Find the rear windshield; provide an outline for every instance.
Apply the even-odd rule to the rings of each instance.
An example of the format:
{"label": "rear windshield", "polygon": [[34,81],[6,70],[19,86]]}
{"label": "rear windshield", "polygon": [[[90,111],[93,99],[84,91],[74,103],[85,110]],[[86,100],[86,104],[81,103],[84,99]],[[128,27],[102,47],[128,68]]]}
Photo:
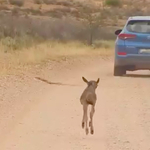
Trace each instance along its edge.
{"label": "rear windshield", "polygon": [[127,27],[126,27],[128,31],[132,32],[145,33],[150,33],[150,21],[148,20],[132,20],[128,22]]}

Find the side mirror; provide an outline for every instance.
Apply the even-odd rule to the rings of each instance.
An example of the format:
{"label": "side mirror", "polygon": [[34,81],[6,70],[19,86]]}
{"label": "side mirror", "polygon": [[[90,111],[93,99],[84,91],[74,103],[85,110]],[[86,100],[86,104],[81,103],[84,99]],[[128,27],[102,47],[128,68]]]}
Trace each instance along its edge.
{"label": "side mirror", "polygon": [[115,35],[119,35],[121,33],[122,29],[117,30],[115,31]]}

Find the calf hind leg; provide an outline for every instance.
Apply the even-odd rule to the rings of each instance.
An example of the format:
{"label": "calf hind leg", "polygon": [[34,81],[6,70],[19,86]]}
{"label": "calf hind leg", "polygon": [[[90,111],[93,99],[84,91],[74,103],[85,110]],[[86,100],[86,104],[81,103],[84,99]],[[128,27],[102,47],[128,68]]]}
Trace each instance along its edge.
{"label": "calf hind leg", "polygon": [[87,135],[89,133],[88,124],[87,126],[88,119],[87,112],[88,106],[89,105],[85,104],[83,106],[83,114],[82,127],[83,129],[85,126],[85,131]]}
{"label": "calf hind leg", "polygon": [[90,113],[90,123],[89,121],[90,130],[91,134],[94,134],[94,129],[93,122],[93,118],[95,111],[95,109],[93,105]]}

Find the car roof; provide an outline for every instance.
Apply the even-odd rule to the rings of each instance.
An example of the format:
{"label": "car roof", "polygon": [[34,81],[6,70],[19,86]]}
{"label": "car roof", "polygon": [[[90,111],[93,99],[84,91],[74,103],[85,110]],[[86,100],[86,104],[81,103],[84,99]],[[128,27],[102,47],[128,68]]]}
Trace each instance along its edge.
{"label": "car roof", "polygon": [[131,18],[130,16],[128,20],[150,20],[150,16],[132,16]]}

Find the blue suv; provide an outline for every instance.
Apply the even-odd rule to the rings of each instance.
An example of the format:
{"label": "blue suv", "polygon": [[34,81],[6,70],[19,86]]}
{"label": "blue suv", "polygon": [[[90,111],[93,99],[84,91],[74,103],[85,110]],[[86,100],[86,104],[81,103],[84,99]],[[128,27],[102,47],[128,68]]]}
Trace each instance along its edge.
{"label": "blue suv", "polygon": [[150,16],[132,16],[134,17],[129,17],[123,29],[116,30],[115,33],[117,36],[117,38],[115,42],[115,52],[114,71],[114,76],[121,76],[127,73],[126,72],[126,71],[145,70],[150,70]]}

